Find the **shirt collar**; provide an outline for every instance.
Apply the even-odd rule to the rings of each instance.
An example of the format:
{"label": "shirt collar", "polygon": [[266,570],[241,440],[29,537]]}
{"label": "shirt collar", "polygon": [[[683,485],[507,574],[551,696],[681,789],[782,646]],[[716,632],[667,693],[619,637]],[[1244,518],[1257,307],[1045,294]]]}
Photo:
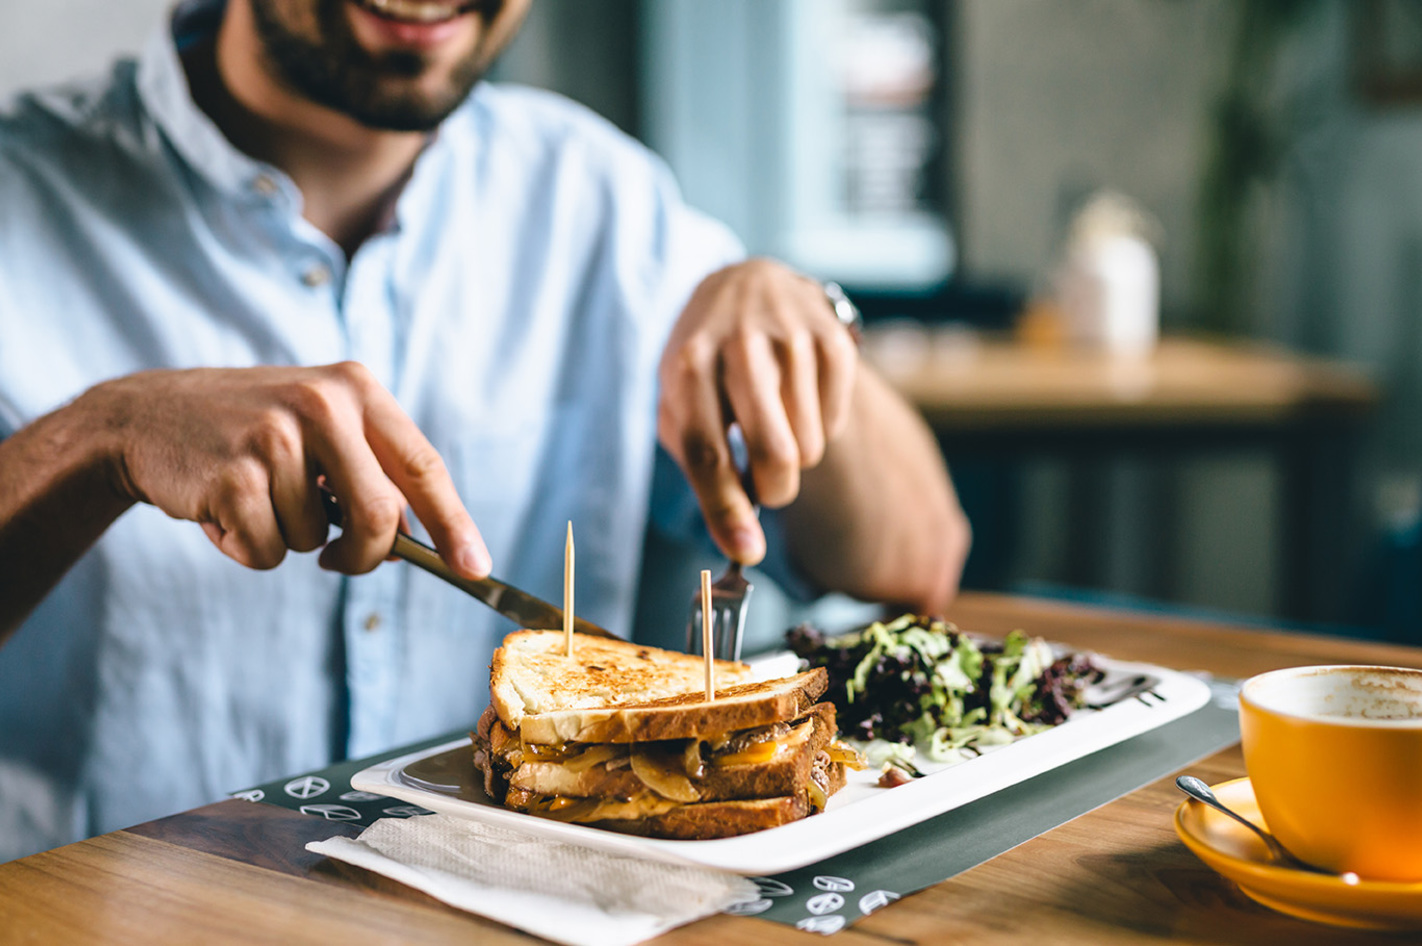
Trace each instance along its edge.
{"label": "shirt collar", "polygon": [[287,176],[267,163],[257,161],[234,147],[205,113],[194,103],[179,51],[214,36],[223,14],[226,0],[185,0],[150,38],[138,64],[137,87],[144,105],[170,144],[190,166],[221,191],[232,196],[269,199],[283,190],[294,207],[299,206],[300,196]]}
{"label": "shirt collar", "polygon": [[[233,146],[208,116],[194,103],[181,57],[181,50],[214,37],[220,24],[227,0],[182,0],[170,17],[150,38],[138,64],[137,88],[144,105],[165,137],[186,163],[223,193],[238,199],[284,202],[292,213],[300,214],[301,193],[281,169],[248,156]],[[448,147],[449,120],[434,134],[385,212],[379,230],[397,230],[412,207],[427,205],[440,186],[433,178],[438,177],[436,154]],[[471,103],[466,100],[451,119],[470,109]]]}

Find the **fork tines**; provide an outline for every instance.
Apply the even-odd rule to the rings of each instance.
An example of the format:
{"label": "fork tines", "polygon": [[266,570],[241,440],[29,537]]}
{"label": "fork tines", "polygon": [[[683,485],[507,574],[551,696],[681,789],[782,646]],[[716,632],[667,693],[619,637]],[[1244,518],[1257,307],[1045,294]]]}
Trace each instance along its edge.
{"label": "fork tines", "polygon": [[[746,604],[754,587],[742,574],[742,565],[733,562],[711,585],[711,625],[714,656],[720,659],[738,660],[741,651],[746,613]],[[703,620],[701,596],[699,592],[692,597],[687,630],[687,653],[698,654],[702,652],[701,644]]]}

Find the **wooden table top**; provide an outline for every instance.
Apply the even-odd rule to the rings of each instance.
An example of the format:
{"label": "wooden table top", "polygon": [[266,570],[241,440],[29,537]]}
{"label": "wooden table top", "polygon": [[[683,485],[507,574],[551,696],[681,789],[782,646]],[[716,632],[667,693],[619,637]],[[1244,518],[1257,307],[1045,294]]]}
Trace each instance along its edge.
{"label": "wooden table top", "polygon": [[925,330],[888,327],[866,331],[865,352],[871,362],[941,431],[1047,426],[1059,430],[1065,427],[1220,425],[1271,426],[1322,417],[1359,417],[1371,409],[1378,400],[1377,388],[1363,372],[1342,363],[1311,358],[1260,346],[1166,337],[1151,354],[1134,359],[1070,346],[1031,345],[948,330]]}
{"label": "wooden table top", "polygon": [[[382,878],[305,852],[305,842],[357,830],[273,806],[228,801],[0,865],[0,942],[203,943],[528,943],[531,937],[452,908]],[[904,898],[834,936],[840,945],[933,942],[1132,944],[1164,941],[1311,944],[1405,940],[1307,923],[1259,907],[1191,855],[1172,831],[1172,812],[1181,800],[1170,775],[922,892]],[[949,616],[965,629],[1000,635],[1015,628],[1120,658],[1240,677],[1283,666],[1315,663],[1360,662],[1422,667],[1422,649],[1245,629],[1135,613],[1095,610],[1050,601],[965,593]],[[665,944],[810,943],[822,940],[764,919],[718,916],[676,930],[656,941]],[[1237,746],[1189,768],[1210,783],[1244,774]]]}

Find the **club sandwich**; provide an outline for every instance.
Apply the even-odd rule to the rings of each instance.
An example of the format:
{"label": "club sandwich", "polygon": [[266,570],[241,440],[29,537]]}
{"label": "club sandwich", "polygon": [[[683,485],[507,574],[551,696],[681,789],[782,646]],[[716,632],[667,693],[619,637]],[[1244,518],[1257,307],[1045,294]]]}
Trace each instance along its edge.
{"label": "club sandwich", "polygon": [[509,807],[545,817],[656,837],[698,839],[733,836],[794,821],[822,809],[830,796],[845,784],[845,765],[859,765],[857,753],[837,743],[834,706],[819,700],[829,682],[823,668],[758,683],[745,663],[717,661],[715,699],[706,699],[704,658],[616,640],[575,635],[575,656],[568,659],[562,631],[520,631],[508,636],[492,658],[491,702],[473,734],[475,759],[490,797]]}

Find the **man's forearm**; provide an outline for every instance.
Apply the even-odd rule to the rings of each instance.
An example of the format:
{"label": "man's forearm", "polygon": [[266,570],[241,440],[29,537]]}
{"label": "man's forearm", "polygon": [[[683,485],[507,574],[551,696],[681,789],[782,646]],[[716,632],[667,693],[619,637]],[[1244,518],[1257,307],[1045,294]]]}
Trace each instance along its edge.
{"label": "man's forearm", "polygon": [[897,603],[925,613],[942,612],[954,597],[970,542],[970,529],[956,498],[936,442],[921,417],[865,365],[856,374],[851,420],[844,434],[834,441],[821,464],[805,472],[800,497],[786,510],[791,551],[800,567],[820,586],[862,598]]}
{"label": "man's forearm", "polygon": [[0,443],[0,645],[112,522],[134,503],[115,486],[108,470],[102,432],[82,399],[41,418]]}

